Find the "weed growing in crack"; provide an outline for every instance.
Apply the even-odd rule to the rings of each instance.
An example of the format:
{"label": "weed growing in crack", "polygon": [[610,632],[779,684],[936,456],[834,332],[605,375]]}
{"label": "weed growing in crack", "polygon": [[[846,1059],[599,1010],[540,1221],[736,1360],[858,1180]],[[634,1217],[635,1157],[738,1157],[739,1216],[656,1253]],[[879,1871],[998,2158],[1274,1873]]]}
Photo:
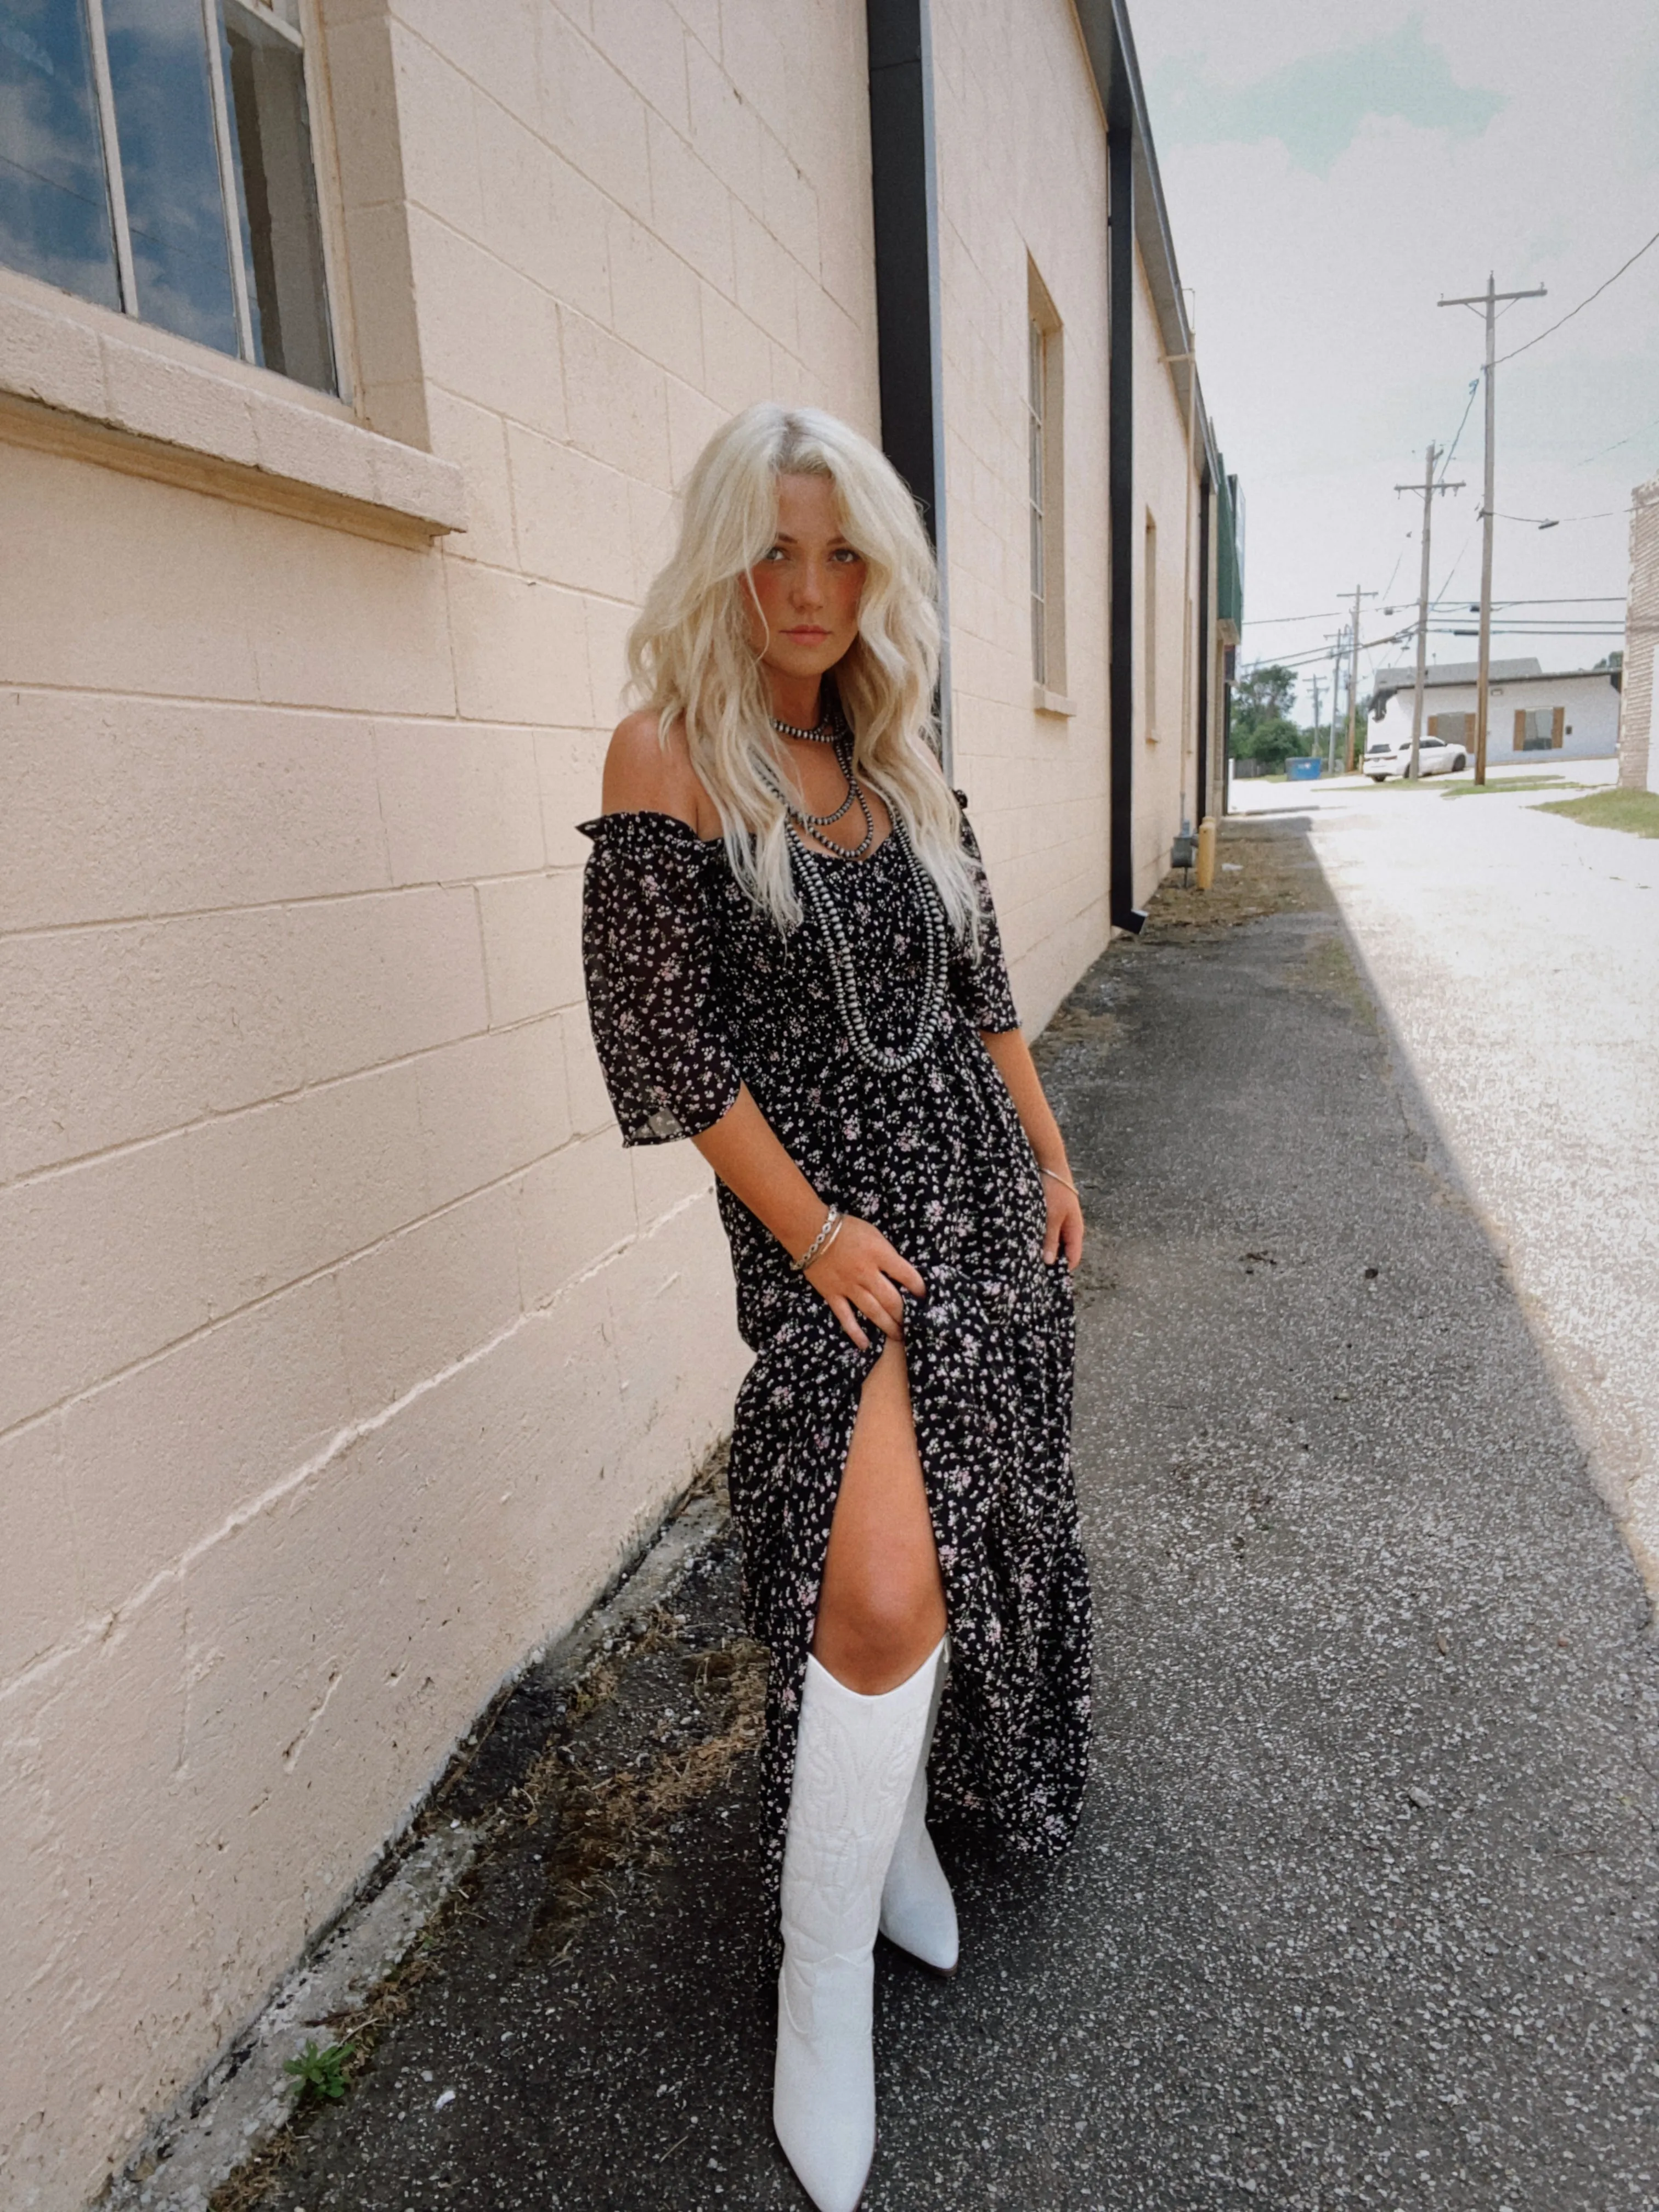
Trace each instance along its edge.
{"label": "weed growing in crack", "polygon": [[284,2062],[283,2071],[295,2081],[295,2105],[309,2095],[337,2101],[345,2097],[348,2087],[347,2068],[357,2054],[351,2042],[334,2043],[320,2049],[314,2039],[308,2039],[300,2054]]}

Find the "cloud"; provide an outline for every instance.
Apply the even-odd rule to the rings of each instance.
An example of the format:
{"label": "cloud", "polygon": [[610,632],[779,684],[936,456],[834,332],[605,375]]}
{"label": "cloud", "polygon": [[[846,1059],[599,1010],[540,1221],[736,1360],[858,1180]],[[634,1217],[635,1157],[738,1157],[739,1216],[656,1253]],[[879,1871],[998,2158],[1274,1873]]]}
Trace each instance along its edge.
{"label": "cloud", "polygon": [[1280,142],[1297,165],[1322,179],[1355,139],[1366,119],[1389,118],[1466,138],[1478,137],[1506,104],[1503,94],[1456,83],[1443,50],[1425,41],[1420,20],[1413,17],[1391,35],[1334,52],[1306,55],[1252,82],[1236,86],[1212,82],[1190,58],[1170,58],[1154,69],[1148,86],[1161,146]]}

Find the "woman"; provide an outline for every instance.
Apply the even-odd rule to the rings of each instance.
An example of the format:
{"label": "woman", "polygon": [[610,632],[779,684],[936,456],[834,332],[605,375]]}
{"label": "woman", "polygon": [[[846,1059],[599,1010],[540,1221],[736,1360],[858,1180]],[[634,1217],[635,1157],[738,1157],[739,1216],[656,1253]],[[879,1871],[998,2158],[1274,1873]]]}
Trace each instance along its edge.
{"label": "woman", "polygon": [[773,2116],[784,2149],[820,2212],[848,2212],[861,2194],[873,2149],[872,1949],[877,1931],[944,1973],[957,1965],[956,1912],[925,1825],[930,1745],[936,1799],[982,1814],[1019,1850],[1063,1849],[1078,1816],[1088,1755],[1090,1612],[1070,1470],[1071,1283],[1084,1229],[1061,1138],[1018,1028],[978,852],[927,742],[939,647],[933,563],[912,501],[887,461],[830,416],[763,404],[717,433],[688,480],[678,551],[652,587],[629,643],[633,677],[647,702],[613,736],[586,883],[584,942],[592,1028],[626,1144],[690,1139],[714,1170],[736,1272],[739,1328],[756,1358],[738,1398],[729,1473],[751,1629],[770,1649],[764,1783],[783,1948]]}

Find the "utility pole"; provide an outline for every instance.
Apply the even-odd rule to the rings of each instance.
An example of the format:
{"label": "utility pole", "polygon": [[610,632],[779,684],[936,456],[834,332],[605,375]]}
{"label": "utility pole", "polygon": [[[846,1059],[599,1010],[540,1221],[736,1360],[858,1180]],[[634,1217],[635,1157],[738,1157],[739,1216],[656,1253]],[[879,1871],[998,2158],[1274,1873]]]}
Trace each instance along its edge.
{"label": "utility pole", "polygon": [[1328,760],[1331,774],[1334,774],[1335,748],[1344,640],[1343,634],[1339,632],[1334,647],[1329,739],[1328,748]]}
{"label": "utility pole", "polygon": [[1346,772],[1351,774],[1356,770],[1356,718],[1360,612],[1360,603],[1363,597],[1376,595],[1355,587],[1353,615],[1350,635],[1349,697],[1346,763]]}
{"label": "utility pole", "polygon": [[1547,295],[1544,286],[1524,291],[1498,293],[1491,272],[1485,295],[1439,300],[1439,306],[1457,305],[1484,309],[1486,323],[1485,398],[1485,434],[1482,570],[1479,634],[1474,782],[1480,787],[1486,781],[1488,728],[1491,623],[1495,492],[1495,329],[1497,303]]}
{"label": "utility pole", "polygon": [[1320,676],[1315,672],[1310,678],[1313,696],[1312,730],[1318,731],[1322,725],[1321,702],[1322,680]]}
{"label": "utility pole", "polygon": [[1412,748],[1407,778],[1413,781],[1419,779],[1425,679],[1427,622],[1431,578],[1430,565],[1432,498],[1437,491],[1460,490],[1463,484],[1436,483],[1434,471],[1438,454],[1432,441],[1426,451],[1425,479],[1421,487],[1412,484],[1395,486],[1396,492],[1420,490],[1423,500],[1420,570]]}

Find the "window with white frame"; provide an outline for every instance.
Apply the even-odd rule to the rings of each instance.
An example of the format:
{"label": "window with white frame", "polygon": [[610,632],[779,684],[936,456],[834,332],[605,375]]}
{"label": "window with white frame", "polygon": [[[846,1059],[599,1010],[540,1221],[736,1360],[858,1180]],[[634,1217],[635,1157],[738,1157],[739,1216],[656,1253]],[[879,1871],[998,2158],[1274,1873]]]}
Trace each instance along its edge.
{"label": "window with white frame", "polygon": [[1065,689],[1062,339],[1059,318],[1035,268],[1028,264],[1028,374],[1027,388],[1031,651],[1034,681],[1041,690],[1060,692]]}
{"label": "window with white frame", "polygon": [[0,0],[0,261],[90,300],[331,392],[337,388],[312,144],[300,0]]}
{"label": "window with white frame", "polygon": [[1032,665],[1036,683],[1047,684],[1047,619],[1044,567],[1045,467],[1043,405],[1045,334],[1035,320],[1029,325],[1030,369],[1028,396]]}

